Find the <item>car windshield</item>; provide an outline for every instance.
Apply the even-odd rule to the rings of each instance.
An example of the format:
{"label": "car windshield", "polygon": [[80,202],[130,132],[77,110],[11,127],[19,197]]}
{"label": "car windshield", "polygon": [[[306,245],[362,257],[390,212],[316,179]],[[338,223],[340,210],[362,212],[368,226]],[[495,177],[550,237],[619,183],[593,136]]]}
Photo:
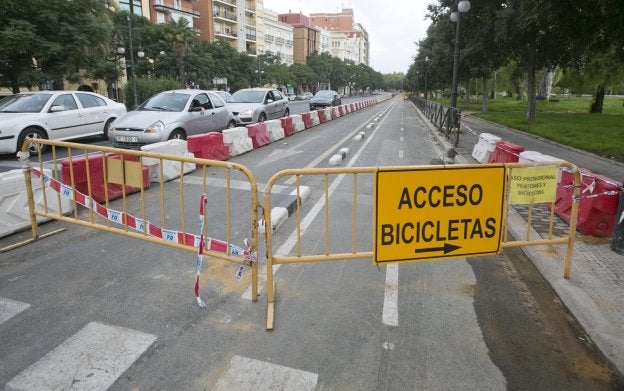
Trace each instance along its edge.
{"label": "car windshield", "polygon": [[52,95],[47,93],[40,93],[38,94],[19,94],[8,96],[0,101],[0,112],[9,113],[37,113],[41,111],[46,103]]}
{"label": "car windshield", "polygon": [[233,94],[228,103],[262,103],[264,99],[265,95],[265,91],[240,90]]}
{"label": "car windshield", "polygon": [[315,96],[315,97],[322,98],[332,98],[333,96],[333,92],[329,91],[319,91]]}
{"label": "car windshield", "polygon": [[161,93],[152,97],[141,105],[137,110],[148,111],[164,111],[179,112],[183,111],[190,97],[190,94],[178,93]]}

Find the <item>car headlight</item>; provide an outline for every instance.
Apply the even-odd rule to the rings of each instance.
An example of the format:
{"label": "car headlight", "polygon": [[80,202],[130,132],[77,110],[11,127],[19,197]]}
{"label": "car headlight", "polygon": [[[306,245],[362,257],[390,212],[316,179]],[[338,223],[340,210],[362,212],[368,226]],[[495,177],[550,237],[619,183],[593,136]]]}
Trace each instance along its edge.
{"label": "car headlight", "polygon": [[252,109],[248,109],[250,110],[246,110],[242,112],[241,111],[239,115],[246,116],[250,116],[252,115],[254,110]]}
{"label": "car headlight", "polygon": [[162,121],[158,121],[149,126],[145,129],[144,133],[157,133],[162,132],[165,128],[165,126],[163,122]]}

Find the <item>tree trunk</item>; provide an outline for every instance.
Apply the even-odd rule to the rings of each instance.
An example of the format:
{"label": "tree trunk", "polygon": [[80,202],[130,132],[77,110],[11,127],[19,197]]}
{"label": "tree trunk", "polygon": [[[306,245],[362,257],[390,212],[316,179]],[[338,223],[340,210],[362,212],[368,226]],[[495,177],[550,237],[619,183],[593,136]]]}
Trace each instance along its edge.
{"label": "tree trunk", "polygon": [[602,113],[605,93],[605,86],[603,85],[599,85],[596,92],[590,109],[590,113]]}
{"label": "tree trunk", "polygon": [[490,98],[491,100],[495,100],[496,98],[496,88],[497,88],[496,84],[497,80],[497,75],[495,70],[493,73],[493,83],[491,92],[491,96]]}
{"label": "tree trunk", "polygon": [[487,112],[487,92],[486,94],[487,88],[487,82],[485,76],[483,76],[482,79],[482,112]]}
{"label": "tree trunk", "polygon": [[470,90],[471,80],[469,79],[467,84],[466,91],[466,102],[467,110],[470,110],[470,98],[471,94]]}
{"label": "tree trunk", "polygon": [[535,69],[532,63],[527,66],[527,90],[528,100],[527,111],[527,115],[526,119],[530,122],[535,121],[536,117],[536,104],[535,81]]}

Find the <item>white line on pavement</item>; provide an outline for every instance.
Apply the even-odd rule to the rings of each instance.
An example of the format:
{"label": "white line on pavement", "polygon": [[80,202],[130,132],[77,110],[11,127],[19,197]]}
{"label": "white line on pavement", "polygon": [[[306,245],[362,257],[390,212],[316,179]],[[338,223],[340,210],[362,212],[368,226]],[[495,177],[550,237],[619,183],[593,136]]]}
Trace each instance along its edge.
{"label": "white line on pavement", "polygon": [[11,390],[107,390],[116,380],[157,338],[153,335],[121,327],[92,322],[19,374],[6,384],[6,389]]}
{"label": "white line on pavement", "polygon": [[0,298],[0,324],[10,319],[21,312],[30,307],[30,304],[20,302],[16,301],[10,299]]}
{"label": "white line on pavement", "polygon": [[398,286],[399,264],[388,264],[386,267],[386,279],[383,310],[382,320],[384,324],[392,326],[398,326]]}

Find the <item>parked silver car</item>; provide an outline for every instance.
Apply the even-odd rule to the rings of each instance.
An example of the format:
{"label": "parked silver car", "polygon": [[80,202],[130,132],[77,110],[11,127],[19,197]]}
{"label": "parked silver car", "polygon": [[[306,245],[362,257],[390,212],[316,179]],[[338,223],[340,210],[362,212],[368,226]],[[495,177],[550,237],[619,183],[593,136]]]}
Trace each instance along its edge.
{"label": "parked silver car", "polygon": [[274,119],[283,117],[289,115],[288,99],[279,91],[275,89],[261,88],[250,88],[248,89],[242,89],[234,93],[227,104],[234,115],[237,123],[243,125],[258,122],[263,122],[268,119]]}
{"label": "parked silver car", "polygon": [[[125,114],[126,110],[125,106],[95,93],[78,91],[43,91],[37,92],[22,93],[8,96],[0,100],[0,153],[14,153],[20,149],[26,137],[63,140],[67,140],[94,135],[101,135],[106,138],[108,129],[113,120]],[[29,149],[31,153],[36,152],[37,145],[32,143]]]}
{"label": "parked silver car", "polygon": [[143,145],[174,139],[185,139],[189,135],[211,132],[219,132],[226,128],[235,127],[236,123],[234,116],[221,98],[213,92],[202,90],[190,90],[186,89],[161,92],[151,97],[135,110],[128,113],[115,121],[109,129],[109,137],[115,147],[130,148],[138,149]]}

